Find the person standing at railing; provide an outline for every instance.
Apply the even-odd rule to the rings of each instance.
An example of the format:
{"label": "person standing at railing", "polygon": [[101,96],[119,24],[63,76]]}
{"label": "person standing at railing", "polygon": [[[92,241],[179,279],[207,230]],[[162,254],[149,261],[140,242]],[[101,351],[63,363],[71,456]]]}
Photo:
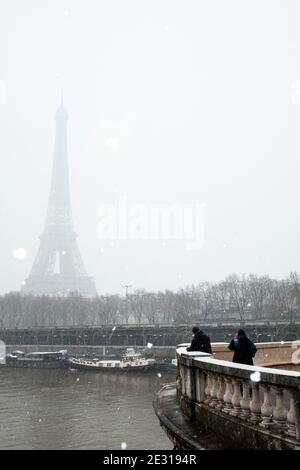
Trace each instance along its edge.
{"label": "person standing at railing", "polygon": [[198,351],[207,353],[212,354],[211,344],[209,336],[205,334],[202,330],[200,330],[199,326],[195,325],[192,329],[194,336],[191,343],[191,346],[187,348],[187,351]]}
{"label": "person standing at railing", "polygon": [[236,334],[234,339],[230,342],[229,347],[230,350],[234,351],[233,362],[242,364],[253,365],[253,358],[256,352],[256,347],[254,343],[248,338],[244,330],[240,329]]}

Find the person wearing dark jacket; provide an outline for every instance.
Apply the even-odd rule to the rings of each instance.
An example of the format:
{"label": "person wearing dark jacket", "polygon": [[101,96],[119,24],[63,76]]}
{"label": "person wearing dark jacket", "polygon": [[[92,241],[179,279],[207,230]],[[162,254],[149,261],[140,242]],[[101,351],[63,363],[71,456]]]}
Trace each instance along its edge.
{"label": "person wearing dark jacket", "polygon": [[237,333],[234,339],[230,342],[229,347],[230,350],[234,351],[233,362],[242,364],[253,365],[253,358],[256,352],[256,347],[254,343],[248,338],[244,330],[240,329]]}
{"label": "person wearing dark jacket", "polygon": [[198,326],[194,326],[192,329],[194,336],[191,343],[191,346],[187,348],[187,351],[199,351],[212,354],[210,339]]}

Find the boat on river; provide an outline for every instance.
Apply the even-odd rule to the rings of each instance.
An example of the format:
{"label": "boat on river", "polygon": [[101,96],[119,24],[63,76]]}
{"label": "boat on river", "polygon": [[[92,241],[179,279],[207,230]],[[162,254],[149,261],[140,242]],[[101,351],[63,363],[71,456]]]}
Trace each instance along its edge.
{"label": "boat on river", "polygon": [[142,354],[138,353],[132,348],[127,348],[126,351],[120,360],[101,360],[97,358],[90,359],[80,358],[69,358],[70,368],[81,369],[98,371],[113,372],[120,372],[124,373],[131,372],[145,372],[150,371],[155,369],[156,365],[156,361],[153,359],[143,357]]}
{"label": "boat on river", "polygon": [[68,354],[66,350],[60,350],[62,351],[46,352],[37,352],[25,353],[22,351],[14,351],[10,354],[6,354],[4,363],[1,364],[1,367],[21,368],[58,369],[66,369],[69,367],[69,363]]}

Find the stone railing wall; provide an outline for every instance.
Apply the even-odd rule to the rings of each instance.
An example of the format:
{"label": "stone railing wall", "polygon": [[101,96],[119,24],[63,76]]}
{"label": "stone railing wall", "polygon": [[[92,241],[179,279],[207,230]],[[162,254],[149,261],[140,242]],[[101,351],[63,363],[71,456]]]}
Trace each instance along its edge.
{"label": "stone railing wall", "polygon": [[181,408],[185,415],[198,420],[208,427],[226,433],[234,439],[242,439],[241,445],[250,448],[288,448],[300,445],[300,373],[257,366],[250,366],[233,363],[225,360],[215,359],[209,354],[197,352],[187,352],[184,345],[177,349],[178,368],[177,387],[177,396],[180,401]]}

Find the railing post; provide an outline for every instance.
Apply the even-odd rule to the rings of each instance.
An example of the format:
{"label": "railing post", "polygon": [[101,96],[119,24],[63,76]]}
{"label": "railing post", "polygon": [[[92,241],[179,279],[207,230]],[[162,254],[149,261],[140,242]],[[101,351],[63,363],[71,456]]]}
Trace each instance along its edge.
{"label": "railing post", "polygon": [[195,390],[196,400],[199,404],[205,401],[205,375],[203,371],[201,369],[195,368],[195,375],[194,373],[195,379]]}
{"label": "railing post", "polygon": [[212,384],[212,376],[208,371],[206,374],[206,382],[205,393],[206,399],[205,397],[204,403],[207,404],[209,403],[211,399],[211,394],[210,396]]}
{"label": "railing post", "polygon": [[243,381],[242,386],[242,397],[240,401],[241,413],[241,418],[247,420],[250,416],[250,387],[249,383]]}
{"label": "railing post", "polygon": [[180,365],[180,369],[181,385],[181,395],[184,396],[185,394],[186,387],[185,372],[185,366],[181,364]]}
{"label": "railing post", "polygon": [[296,438],[299,442],[300,440],[300,390],[298,389],[295,393],[294,397],[295,411],[295,420],[296,434]]}
{"label": "railing post", "polygon": [[289,401],[289,410],[287,414],[287,430],[285,431],[288,435],[292,437],[296,437],[296,411],[295,400],[294,395],[292,391],[288,391]]}
{"label": "railing post", "polygon": [[259,427],[260,426],[267,429],[271,427],[273,425],[272,418],[272,407],[270,393],[270,386],[266,384],[265,384],[261,386],[263,391],[264,396],[264,400],[261,409],[262,420],[259,424]]}
{"label": "railing post", "polygon": [[229,414],[232,408],[232,393],[233,393],[231,380],[229,377],[225,377],[225,385],[226,383],[225,393],[223,397],[223,400],[225,405],[223,409],[224,412]]}
{"label": "railing post", "polygon": [[217,403],[218,382],[218,378],[217,374],[213,374],[212,377],[212,381],[211,396],[211,400],[208,406],[215,407]]}
{"label": "railing post", "polygon": [[250,407],[251,413],[250,422],[252,422],[255,424],[261,421],[261,406],[262,406],[260,398],[259,389],[259,384],[257,383],[252,383],[252,397],[250,403]]}
{"label": "railing post", "polygon": [[273,418],[274,424],[276,428],[280,433],[284,432],[287,426],[287,411],[284,405],[283,400],[283,389],[280,387],[273,387],[274,392],[275,390],[276,397],[275,402],[275,406],[273,409]]}
{"label": "railing post", "polygon": [[232,402],[233,408],[230,412],[231,415],[234,416],[239,416],[241,408],[240,406],[241,396],[241,392],[240,381],[237,379],[232,379],[233,383],[233,387],[234,391],[232,397]]}
{"label": "railing post", "polygon": [[225,391],[225,381],[223,376],[219,374],[218,379],[218,386],[217,399],[217,403],[216,408],[221,410],[223,408],[224,404],[223,398]]}

